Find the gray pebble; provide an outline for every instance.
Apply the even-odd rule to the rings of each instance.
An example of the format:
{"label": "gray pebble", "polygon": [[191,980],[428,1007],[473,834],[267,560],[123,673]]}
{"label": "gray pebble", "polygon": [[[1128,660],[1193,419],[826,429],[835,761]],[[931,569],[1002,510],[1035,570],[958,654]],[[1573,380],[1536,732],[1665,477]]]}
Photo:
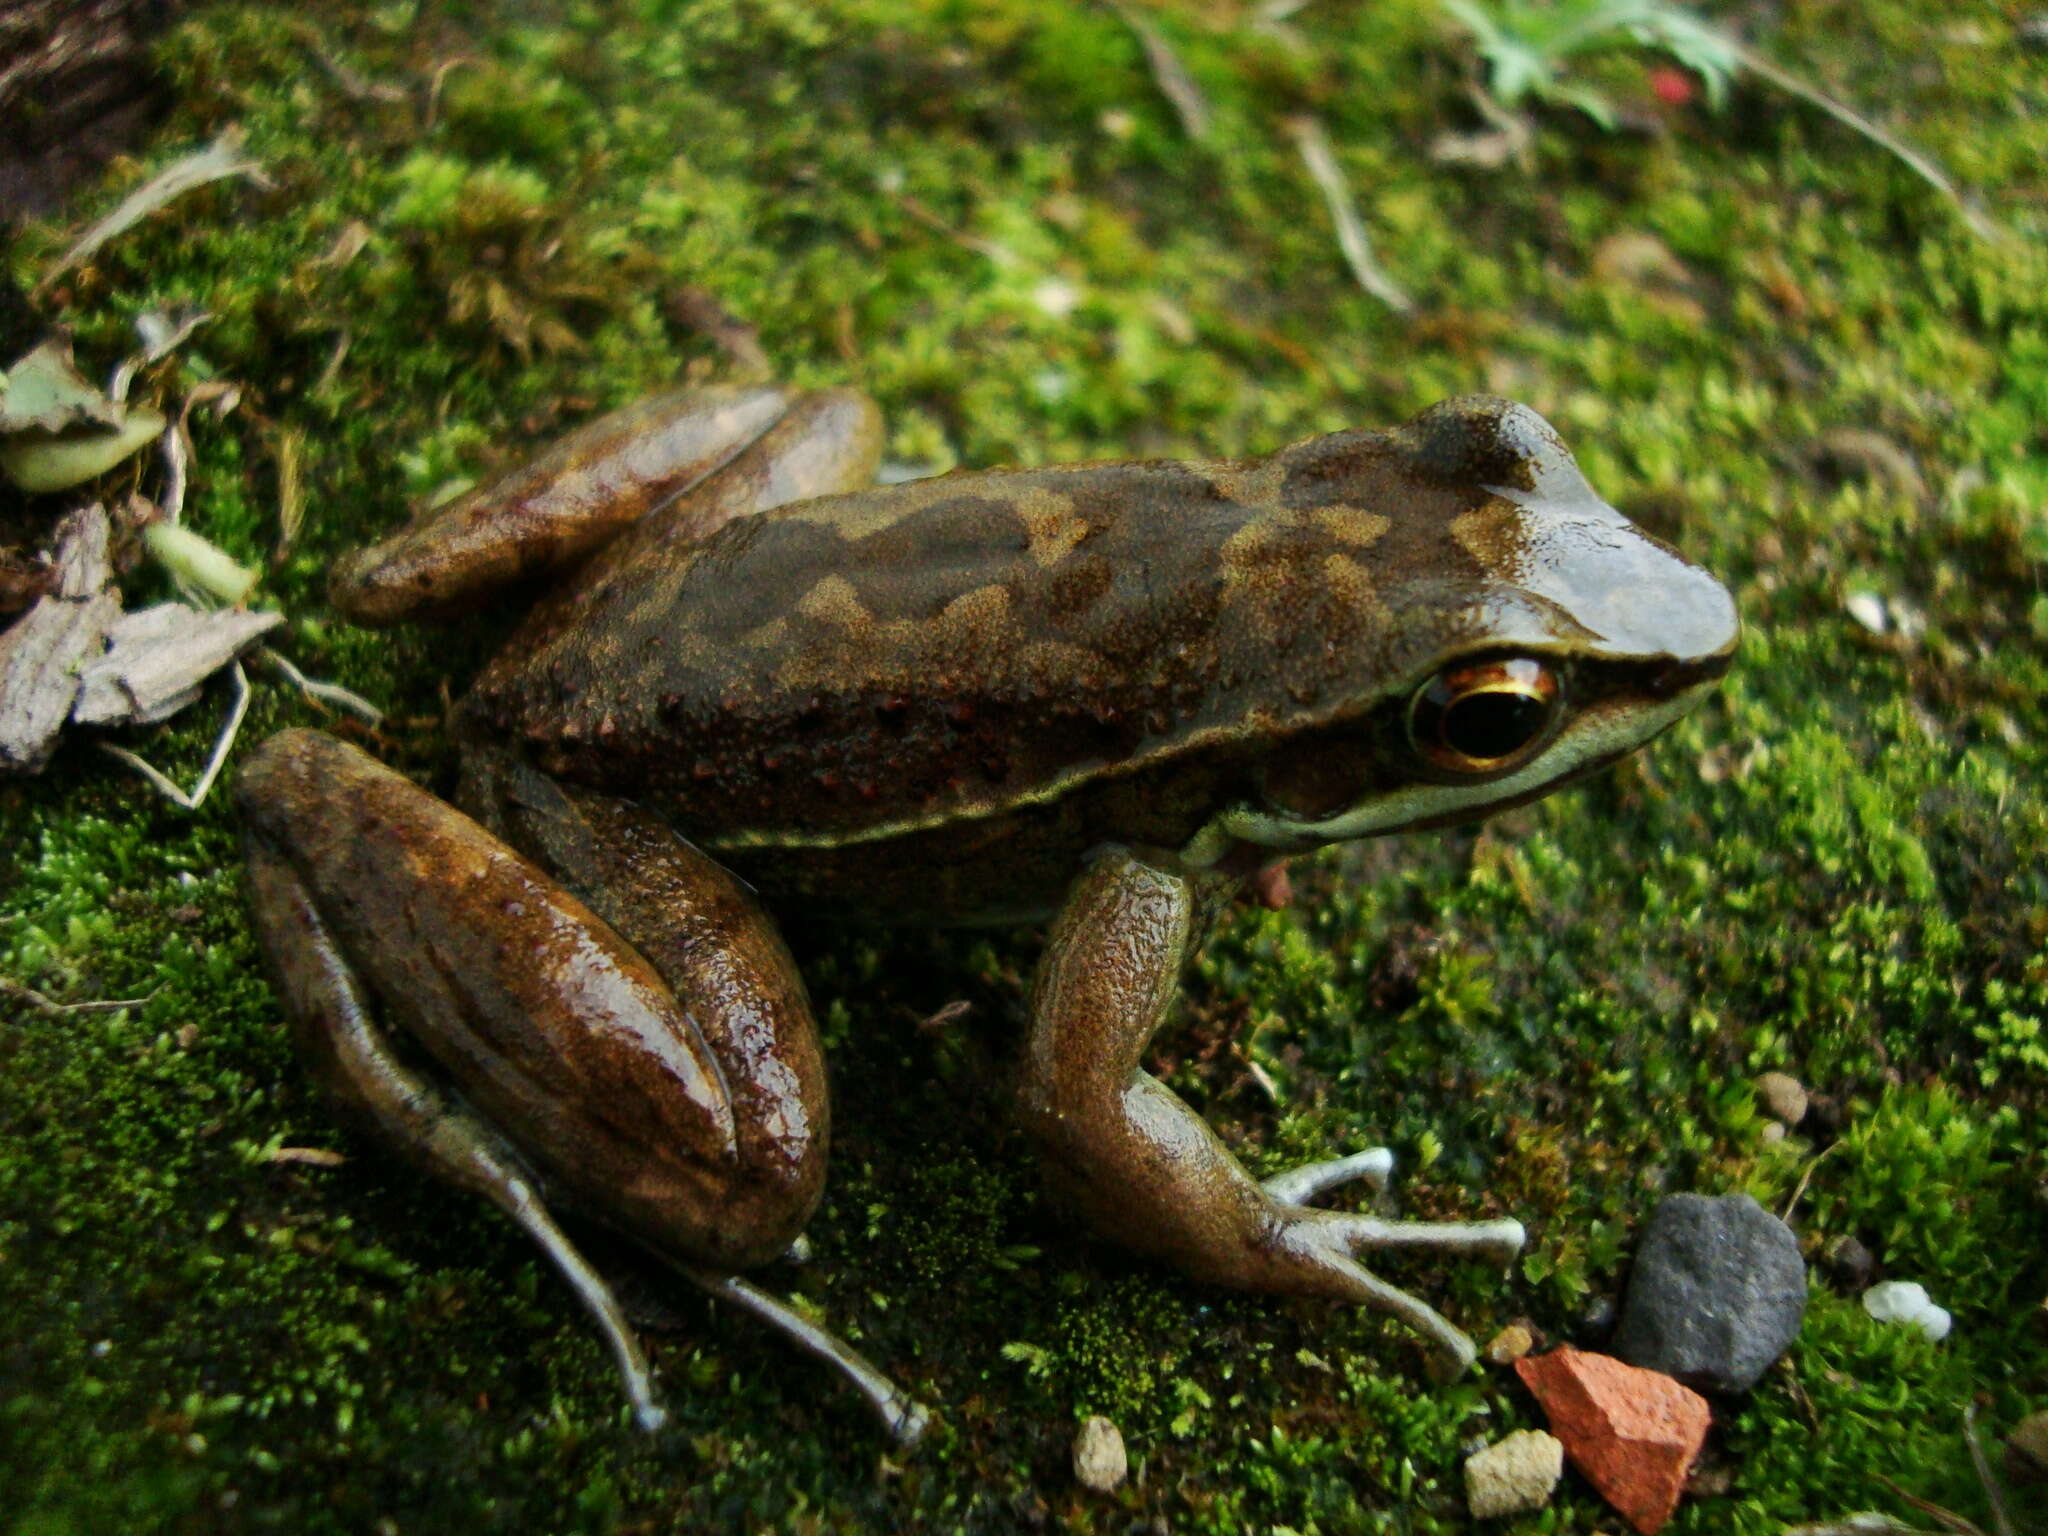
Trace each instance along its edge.
{"label": "gray pebble", "polygon": [[1665,1200],[1653,1217],[1637,1249],[1613,1347],[1618,1356],[1636,1365],[1663,1372],[1702,1392],[1738,1393],[1750,1390],[1798,1336],[1806,1300],[1806,1268],[1792,1231],[1747,1195],[1712,1197],[1685,1193]]}

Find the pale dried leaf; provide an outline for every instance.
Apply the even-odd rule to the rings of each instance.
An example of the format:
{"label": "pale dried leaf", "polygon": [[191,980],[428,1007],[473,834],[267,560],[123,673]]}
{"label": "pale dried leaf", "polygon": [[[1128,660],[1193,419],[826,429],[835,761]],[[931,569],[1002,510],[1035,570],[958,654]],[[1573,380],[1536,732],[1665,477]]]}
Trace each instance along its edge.
{"label": "pale dried leaf", "polygon": [[294,1164],[313,1167],[328,1168],[343,1166],[348,1160],[345,1155],[327,1149],[296,1146],[280,1146],[268,1152],[268,1161],[280,1164]]}
{"label": "pale dried leaf", "polygon": [[148,406],[130,406],[113,431],[96,426],[80,426],[55,436],[30,432],[0,440],[0,467],[19,488],[33,494],[43,494],[77,485],[101,475],[150,444],[165,429],[165,417]]}
{"label": "pale dried leaf", "polygon": [[122,616],[108,632],[106,653],[84,669],[72,717],[80,725],[111,726],[152,723],[167,717],[197,699],[202,683],[285,622],[282,613],[229,610],[207,613],[174,601]]}
{"label": "pale dried leaf", "polygon": [[305,432],[295,428],[282,428],[274,438],[274,450],[277,462],[280,534],[272,556],[273,562],[283,562],[302,527],[306,508],[303,479]]}
{"label": "pale dried leaf", "polygon": [[350,220],[338,233],[327,251],[313,261],[312,265],[340,267],[348,265],[370,244],[373,234],[369,226],[360,220]]}
{"label": "pale dried leaf", "polygon": [[96,504],[70,513],[59,525],[55,586],[0,639],[0,773],[34,773],[48,760],[79,691],[81,670],[102,651],[106,632],[120,614],[120,596],[109,587],[111,525],[104,509]]}
{"label": "pale dried leaf", "polygon": [[150,309],[137,316],[134,325],[142,350],[121,362],[109,384],[108,396],[116,402],[125,401],[131,381],[141,369],[161,360],[179,347],[201,326],[213,318],[211,313],[195,306],[173,308],[169,313]]}

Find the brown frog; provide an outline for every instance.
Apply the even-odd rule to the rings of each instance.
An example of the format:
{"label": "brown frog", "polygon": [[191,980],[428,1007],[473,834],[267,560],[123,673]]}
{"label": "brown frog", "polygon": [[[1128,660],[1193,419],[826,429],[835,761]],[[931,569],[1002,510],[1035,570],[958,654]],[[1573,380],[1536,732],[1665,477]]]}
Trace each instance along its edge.
{"label": "brown frog", "polygon": [[544,1247],[604,1329],[642,1423],[661,1422],[648,1367],[610,1289],[553,1223],[550,1203],[593,1217],[837,1363],[905,1439],[926,1414],[851,1350],[737,1275],[788,1250],[820,1198],[829,1124],[824,1074],[806,993],[763,903],[895,923],[1052,922],[1032,993],[1017,1104],[1054,1188],[1103,1235],[1219,1285],[1364,1303],[1401,1317],[1461,1368],[1474,1348],[1443,1316],[1365,1268],[1360,1253],[1420,1247],[1504,1262],[1524,1241],[1519,1222],[1407,1223],[1310,1206],[1324,1190],[1389,1171],[1380,1149],[1255,1181],[1187,1105],[1138,1065],[1218,911],[1247,876],[1277,858],[1332,842],[1459,821],[1545,794],[1644,743],[1697,703],[1730,662],[1739,623],[1725,588],[1600,501],[1542,418],[1499,399],[1451,400],[1393,431],[1342,431],[1251,461],[1094,464],[969,473],[867,491],[881,436],[875,408],[858,394],[761,388],[677,394],[604,417],[520,471],[342,564],[336,606],[365,623],[458,612],[515,578],[566,571],[460,706],[465,816],[331,737],[286,731],[253,755],[238,783],[256,925],[302,1052],[344,1107],[436,1174],[494,1200]]}

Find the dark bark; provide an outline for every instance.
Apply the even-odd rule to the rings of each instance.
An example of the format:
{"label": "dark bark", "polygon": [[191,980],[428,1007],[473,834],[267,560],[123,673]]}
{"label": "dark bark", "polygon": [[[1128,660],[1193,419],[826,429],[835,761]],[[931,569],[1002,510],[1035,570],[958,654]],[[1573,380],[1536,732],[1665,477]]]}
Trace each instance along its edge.
{"label": "dark bark", "polygon": [[59,207],[72,189],[114,154],[140,139],[162,102],[151,68],[146,45],[183,7],[179,0],[0,0],[0,226]]}

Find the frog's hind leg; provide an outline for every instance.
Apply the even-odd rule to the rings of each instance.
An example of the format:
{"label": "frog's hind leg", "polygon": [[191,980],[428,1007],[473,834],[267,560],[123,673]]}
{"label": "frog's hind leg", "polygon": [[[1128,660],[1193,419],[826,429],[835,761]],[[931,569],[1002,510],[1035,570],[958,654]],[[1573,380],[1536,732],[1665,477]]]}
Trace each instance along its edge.
{"label": "frog's hind leg", "polygon": [[1370,1273],[1354,1255],[1375,1248],[1422,1248],[1506,1262],[1524,1241],[1519,1222],[1406,1223],[1311,1208],[1301,1202],[1351,1179],[1383,1180],[1391,1161],[1381,1150],[1307,1166],[1261,1185],[1252,1179],[1197,1114],[1138,1064],[1177,993],[1181,969],[1202,932],[1204,911],[1215,899],[1195,878],[1158,867],[1129,852],[1110,851],[1076,881],[1051,931],[1035,984],[1020,1107],[1055,1184],[1102,1234],[1209,1281],[1240,1289],[1320,1296],[1364,1303],[1398,1316],[1435,1345],[1442,1359],[1462,1370],[1477,1354],[1470,1339],[1427,1304]]}
{"label": "frog's hind leg", "polygon": [[[808,1219],[822,1188],[827,1129],[823,1069],[801,986],[774,936],[751,937],[740,920],[747,893],[728,877],[701,894],[684,888],[697,872],[640,847],[658,866],[645,889],[678,898],[685,916],[662,935],[672,947],[647,957],[547,872],[466,817],[354,749],[313,732],[285,732],[250,757],[238,781],[257,931],[303,1051],[344,1104],[408,1156],[505,1208],[549,1253],[605,1330],[643,1424],[657,1420],[646,1366],[610,1290],[553,1226],[542,1197],[585,1212],[674,1260],[720,1272],[763,1262],[783,1252]],[[899,1434],[921,1422],[915,1407],[900,1395],[875,1405]]]}
{"label": "frog's hind leg", "polygon": [[656,1400],[652,1371],[610,1287],[559,1228],[533,1188],[532,1177],[514,1147],[399,1056],[391,1040],[373,1023],[373,1009],[307,889],[287,861],[258,842],[247,849],[247,879],[260,933],[274,966],[300,1055],[334,1101],[365,1129],[445,1180],[493,1202],[541,1248],[589,1311],[611,1350],[639,1426],[651,1432],[665,1424],[666,1414]]}
{"label": "frog's hind leg", "polygon": [[[652,815],[625,801],[563,788],[510,753],[478,744],[467,755],[461,799],[482,821],[523,849],[630,941],[696,1008],[705,1036],[727,1067],[742,1125],[768,1132],[801,1104],[814,1116],[820,1150],[826,1134],[823,1066],[800,977],[773,927],[742,883]],[[676,1247],[648,1244],[655,1255],[704,1290],[777,1329],[800,1348],[836,1367],[868,1401],[901,1444],[914,1443],[929,1422],[929,1413],[843,1341],[742,1277],[680,1257]],[[736,972],[762,978],[749,987],[735,986]],[[750,992],[753,1002],[734,1005],[740,992]]]}

